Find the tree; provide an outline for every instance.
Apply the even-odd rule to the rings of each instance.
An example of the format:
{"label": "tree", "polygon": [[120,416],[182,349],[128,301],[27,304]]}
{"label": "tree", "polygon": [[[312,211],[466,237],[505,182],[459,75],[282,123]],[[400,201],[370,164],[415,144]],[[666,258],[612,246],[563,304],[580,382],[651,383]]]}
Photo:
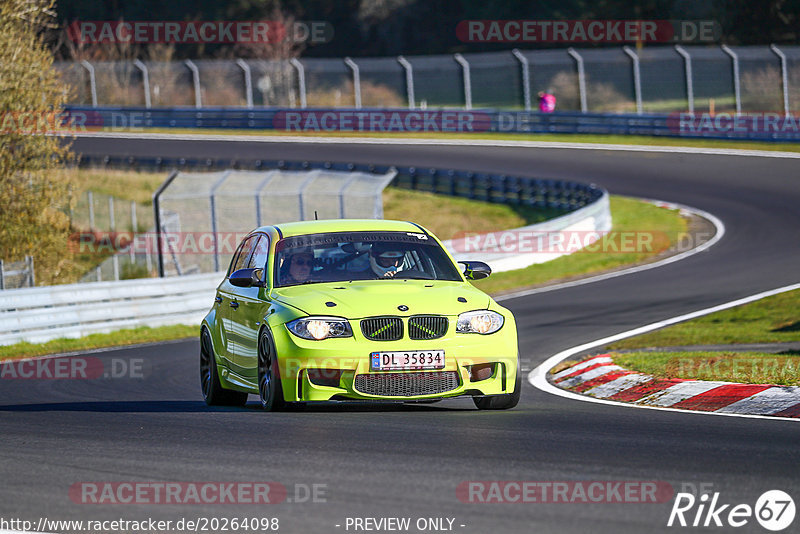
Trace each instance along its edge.
{"label": "tree", "polygon": [[3,0],[0,4],[0,258],[9,261],[21,260],[25,255],[34,255],[37,266],[37,280],[46,283],[56,279],[64,270],[73,268],[68,247],[69,219],[64,210],[69,197],[69,186],[63,173],[52,172],[62,166],[70,155],[59,137],[43,134],[61,130],[59,115],[65,98],[66,89],[53,67],[53,59],[41,36],[53,21],[54,0]]}

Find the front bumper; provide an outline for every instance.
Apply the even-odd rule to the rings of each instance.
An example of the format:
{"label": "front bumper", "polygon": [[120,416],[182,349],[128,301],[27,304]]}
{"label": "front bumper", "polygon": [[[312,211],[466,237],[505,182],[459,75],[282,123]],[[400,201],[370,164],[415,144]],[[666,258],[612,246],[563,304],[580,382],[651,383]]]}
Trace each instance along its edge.
{"label": "front bumper", "polygon": [[[286,401],[371,400],[391,400],[400,401],[436,399],[466,395],[474,396],[507,394],[513,391],[517,370],[517,340],[515,323],[507,318],[506,323],[500,331],[490,335],[467,334],[455,334],[453,320],[447,334],[442,338],[431,340],[402,340],[386,342],[367,340],[354,328],[354,337],[319,341],[304,340],[293,335],[283,325],[272,328],[276,345],[284,395]],[[444,369],[372,371],[370,355],[373,351],[445,350],[445,364]],[[472,366],[485,366],[491,364],[491,371],[470,374]],[[327,380],[320,380],[318,370],[327,371]]]}

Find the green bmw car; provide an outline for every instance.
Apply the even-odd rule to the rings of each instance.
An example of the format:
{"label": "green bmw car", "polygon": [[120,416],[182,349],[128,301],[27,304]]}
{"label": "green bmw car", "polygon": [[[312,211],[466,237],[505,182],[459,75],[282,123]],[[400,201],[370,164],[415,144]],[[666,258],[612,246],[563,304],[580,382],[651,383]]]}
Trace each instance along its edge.
{"label": "green bmw car", "polygon": [[468,282],[490,275],[489,266],[481,262],[456,263],[437,238],[421,226],[409,222],[353,219],[288,223],[255,229],[242,241],[234,255],[224,280],[218,286],[213,306],[202,322],[200,369],[202,393],[208,405],[244,405],[249,394],[258,394],[265,410],[279,410],[292,403],[327,401],[432,401],[459,396],[471,396],[479,409],[510,409],[518,404],[521,388],[516,327],[513,314]]}

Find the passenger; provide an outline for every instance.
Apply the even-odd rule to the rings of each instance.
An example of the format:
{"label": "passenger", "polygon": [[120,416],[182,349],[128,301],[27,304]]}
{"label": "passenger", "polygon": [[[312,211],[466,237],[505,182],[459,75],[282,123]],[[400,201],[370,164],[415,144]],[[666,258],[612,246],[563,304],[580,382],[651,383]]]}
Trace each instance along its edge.
{"label": "passenger", "polygon": [[294,285],[301,284],[311,279],[311,275],[314,262],[314,257],[313,253],[305,251],[301,251],[290,254],[286,257],[280,271],[281,275],[281,285]]}

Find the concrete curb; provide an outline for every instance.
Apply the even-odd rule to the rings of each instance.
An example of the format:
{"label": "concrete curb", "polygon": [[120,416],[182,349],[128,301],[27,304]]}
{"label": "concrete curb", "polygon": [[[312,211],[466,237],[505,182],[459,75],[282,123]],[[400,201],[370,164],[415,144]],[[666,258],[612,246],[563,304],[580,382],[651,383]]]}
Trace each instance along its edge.
{"label": "concrete curb", "polygon": [[786,418],[800,418],[800,387],[763,384],[747,384],[679,379],[663,379],[627,370],[615,364],[609,354],[601,354],[584,360],[548,377],[549,381],[557,387],[590,397],[645,406],[730,414],[757,415]]}

